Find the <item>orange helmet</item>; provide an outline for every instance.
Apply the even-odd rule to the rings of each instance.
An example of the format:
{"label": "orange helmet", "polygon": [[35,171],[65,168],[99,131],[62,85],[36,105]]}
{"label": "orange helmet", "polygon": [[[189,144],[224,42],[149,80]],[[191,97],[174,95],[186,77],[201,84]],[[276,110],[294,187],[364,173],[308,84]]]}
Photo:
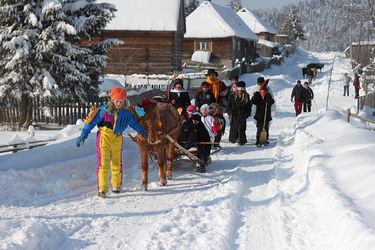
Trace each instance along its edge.
{"label": "orange helmet", "polygon": [[113,100],[118,100],[125,101],[126,97],[127,99],[127,94],[125,90],[126,89],[124,89],[120,87],[116,87],[112,89],[110,94],[110,98]]}

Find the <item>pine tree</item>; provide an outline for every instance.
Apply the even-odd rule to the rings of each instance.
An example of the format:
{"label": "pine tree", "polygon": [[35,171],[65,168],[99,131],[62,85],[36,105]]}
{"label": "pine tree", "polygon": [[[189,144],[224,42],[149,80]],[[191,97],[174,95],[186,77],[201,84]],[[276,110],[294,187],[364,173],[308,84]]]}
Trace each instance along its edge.
{"label": "pine tree", "polygon": [[234,10],[235,12],[239,11],[242,8],[243,4],[242,6],[242,1],[240,0],[230,0],[230,1],[228,6]]}
{"label": "pine tree", "polygon": [[298,16],[296,8],[293,6],[290,11],[288,15],[281,25],[279,29],[279,33],[282,34],[288,35],[291,40],[294,41],[297,39],[305,40],[303,28],[302,28],[300,19]]}
{"label": "pine tree", "polygon": [[113,40],[105,41],[95,44],[85,45],[80,42],[88,40],[98,34],[113,17],[116,9],[113,5],[105,3],[96,4],[94,0],[89,0],[84,2],[77,0],[52,0],[48,1],[38,0],[0,0],[0,53],[1,57],[0,64],[0,99],[7,104],[15,100],[19,102],[21,113],[18,123],[20,127],[26,127],[31,123],[32,111],[32,99],[36,97],[43,99],[54,97],[60,97],[72,100],[87,100],[90,96],[98,93],[98,84],[97,79],[104,69],[106,58],[105,53],[113,46],[117,45],[119,41]]}
{"label": "pine tree", "polygon": [[197,0],[185,0],[185,16],[187,16],[191,14],[199,5],[199,1]]}

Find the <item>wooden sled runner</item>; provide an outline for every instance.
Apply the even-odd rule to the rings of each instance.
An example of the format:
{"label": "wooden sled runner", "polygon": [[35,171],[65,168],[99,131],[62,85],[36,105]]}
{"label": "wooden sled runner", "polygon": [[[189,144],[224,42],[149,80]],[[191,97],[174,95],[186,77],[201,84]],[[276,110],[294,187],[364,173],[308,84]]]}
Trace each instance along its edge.
{"label": "wooden sled runner", "polygon": [[188,150],[184,148],[175,140],[170,136],[168,134],[164,136],[175,145],[178,150],[179,153],[181,154],[181,153],[185,155],[192,161],[195,166],[199,165],[199,166],[203,164],[203,161],[200,159],[198,157]]}

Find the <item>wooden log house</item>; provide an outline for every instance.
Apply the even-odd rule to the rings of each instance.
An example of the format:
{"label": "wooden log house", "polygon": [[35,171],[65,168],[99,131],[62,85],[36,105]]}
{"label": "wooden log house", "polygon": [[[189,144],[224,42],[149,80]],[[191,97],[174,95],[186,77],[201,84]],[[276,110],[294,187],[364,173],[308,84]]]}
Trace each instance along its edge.
{"label": "wooden log house", "polygon": [[155,0],[151,1],[147,0],[107,0],[106,2],[114,4],[118,10],[115,17],[109,24],[106,29],[102,31],[100,39],[116,38],[124,41],[124,45],[111,49],[107,56],[109,57],[105,71],[106,74],[121,74],[125,75],[136,74],[171,74],[176,71],[181,71],[182,67],[182,47],[183,36],[186,30],[185,21],[184,4],[184,0]]}
{"label": "wooden log house", "polygon": [[210,53],[209,63],[218,66],[223,65],[229,68],[234,67],[236,59],[242,60],[243,57],[248,61],[255,59],[256,53],[256,43],[257,37],[237,15],[231,8],[218,5],[209,1],[205,1],[185,19],[187,28],[183,44],[183,61],[189,63],[194,54],[202,51]]}

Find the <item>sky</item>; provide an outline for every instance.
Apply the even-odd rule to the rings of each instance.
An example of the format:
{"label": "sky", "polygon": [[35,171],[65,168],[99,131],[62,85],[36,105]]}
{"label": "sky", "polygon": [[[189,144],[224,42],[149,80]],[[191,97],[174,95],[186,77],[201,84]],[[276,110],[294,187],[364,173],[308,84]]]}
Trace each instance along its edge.
{"label": "sky", "polygon": [[[242,4],[246,7],[250,9],[256,9],[275,8],[279,8],[285,5],[293,3],[296,4],[301,0],[242,0]],[[229,0],[212,0],[212,1],[221,5],[226,6],[229,2]]]}
{"label": "sky", "polygon": [[[241,146],[228,142],[229,122],[221,142],[222,150],[211,156],[212,161],[207,168],[207,173],[195,173],[189,161],[180,159],[176,162],[173,177],[164,187],[159,186],[158,167],[150,160],[148,192],[141,189],[141,162],[137,146],[124,132],[123,157],[123,185],[120,194],[108,193],[108,198],[98,198],[97,193],[95,128],[81,147],[77,149],[75,142],[83,125],[82,119],[60,130],[35,130],[35,139],[57,139],[47,145],[11,154],[0,154],[0,249],[8,250],[87,249],[181,250],[189,249],[222,250],[316,249],[365,250],[375,249],[375,178],[374,163],[375,139],[374,128],[353,118],[348,124],[345,110],[349,107],[354,114],[356,102],[352,86],[348,96],[343,97],[342,72],[352,72],[350,61],[343,53],[339,53],[333,66],[334,53],[313,53],[300,49],[278,66],[274,65],[263,72],[241,75],[240,80],[246,81],[248,93],[254,92],[256,79],[260,76],[270,79],[269,85],[274,95],[277,109],[270,128],[270,145],[258,148],[254,145],[256,130],[253,118],[255,109],[247,122],[246,136],[249,142]],[[325,67],[320,71],[311,86],[315,94],[311,113],[303,113],[296,118],[290,96],[297,79],[302,81],[301,68],[312,61],[324,63]],[[17,136],[24,141],[31,138],[26,131],[0,131],[0,145],[8,143]],[[331,82],[328,111],[326,107],[327,85]]]}

